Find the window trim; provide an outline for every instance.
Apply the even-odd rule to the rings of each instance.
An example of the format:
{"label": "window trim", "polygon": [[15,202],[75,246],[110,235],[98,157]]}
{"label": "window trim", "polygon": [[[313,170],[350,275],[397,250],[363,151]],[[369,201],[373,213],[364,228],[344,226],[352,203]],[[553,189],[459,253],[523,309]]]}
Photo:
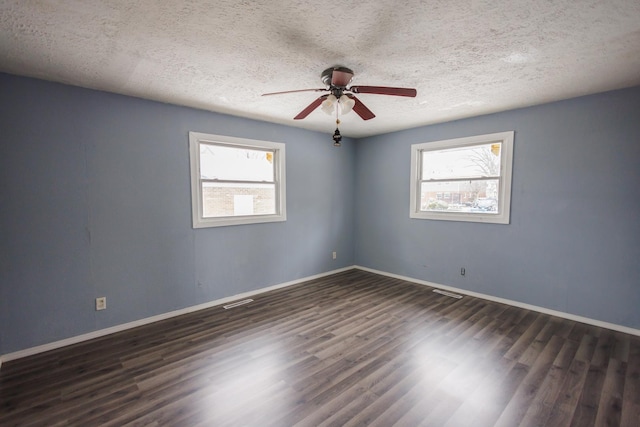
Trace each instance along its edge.
{"label": "window trim", "polygon": [[[192,228],[203,228],[261,223],[286,221],[286,178],[285,174],[286,166],[285,144],[276,142],[249,139],[195,132],[189,132],[190,171],[191,189]],[[213,217],[209,218],[203,217],[202,182],[200,171],[200,143],[214,144],[218,145],[252,149],[274,151],[274,177],[276,196],[276,213],[267,215],[227,216],[223,217]]]}
{"label": "window trim", "polygon": [[[411,219],[423,219],[504,224],[510,224],[510,205],[512,174],[514,131],[496,133],[415,144],[411,145],[410,217]],[[460,212],[446,212],[420,211],[421,152],[441,150],[492,143],[497,142],[502,143],[501,154],[500,179],[499,191],[498,214],[492,214]]]}

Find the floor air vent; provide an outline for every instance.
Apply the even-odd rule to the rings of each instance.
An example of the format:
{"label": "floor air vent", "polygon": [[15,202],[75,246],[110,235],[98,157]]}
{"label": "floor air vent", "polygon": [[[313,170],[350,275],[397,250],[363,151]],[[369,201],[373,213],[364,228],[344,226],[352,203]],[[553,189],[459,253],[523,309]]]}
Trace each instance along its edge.
{"label": "floor air vent", "polygon": [[437,289],[434,289],[433,292],[447,296],[458,299],[464,298],[462,297],[464,296]]}
{"label": "floor air vent", "polygon": [[253,299],[247,299],[239,301],[229,304],[223,306],[224,309],[229,309],[243,305],[247,304],[254,301]]}

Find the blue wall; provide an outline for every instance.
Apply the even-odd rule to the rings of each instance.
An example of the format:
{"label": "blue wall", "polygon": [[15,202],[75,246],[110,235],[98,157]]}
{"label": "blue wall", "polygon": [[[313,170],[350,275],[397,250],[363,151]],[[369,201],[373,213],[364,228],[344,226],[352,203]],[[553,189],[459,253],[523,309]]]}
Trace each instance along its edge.
{"label": "blue wall", "polygon": [[[346,142],[340,150],[332,146],[330,135],[20,77],[0,74],[0,347],[0,355],[355,264],[640,329],[640,153],[640,88],[629,89]],[[410,144],[496,132],[515,129],[511,225],[443,222],[409,219],[409,176]],[[189,130],[287,143],[287,222],[193,230],[191,226],[188,147]],[[109,309],[95,312],[94,298],[106,295]],[[459,276],[460,267],[466,267],[466,277]],[[335,249],[339,259],[330,259]]]}
{"label": "blue wall", "polygon": [[[640,327],[640,88],[634,88],[378,136],[358,141],[356,156],[356,263],[362,266],[635,328]],[[409,219],[410,144],[505,131],[515,131],[510,225],[487,224]],[[460,276],[460,267],[466,267],[466,276]]]}
{"label": "blue wall", "polygon": [[[330,135],[36,80],[0,74],[0,355],[186,307],[355,264],[353,246],[355,142],[347,138],[340,149],[333,147]],[[191,226],[188,139],[189,130],[287,143],[287,222],[193,230]],[[95,312],[93,299],[106,295],[108,310]],[[331,251],[338,251],[338,260],[331,260]]]}

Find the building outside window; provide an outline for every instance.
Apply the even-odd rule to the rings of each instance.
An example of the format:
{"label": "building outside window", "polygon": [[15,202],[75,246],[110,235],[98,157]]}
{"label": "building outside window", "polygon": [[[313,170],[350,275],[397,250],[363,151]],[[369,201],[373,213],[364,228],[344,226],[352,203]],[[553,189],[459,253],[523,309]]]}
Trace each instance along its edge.
{"label": "building outside window", "polygon": [[198,228],[281,221],[286,221],[285,180],[285,144],[279,143],[189,132],[192,197],[192,209],[193,227]]}

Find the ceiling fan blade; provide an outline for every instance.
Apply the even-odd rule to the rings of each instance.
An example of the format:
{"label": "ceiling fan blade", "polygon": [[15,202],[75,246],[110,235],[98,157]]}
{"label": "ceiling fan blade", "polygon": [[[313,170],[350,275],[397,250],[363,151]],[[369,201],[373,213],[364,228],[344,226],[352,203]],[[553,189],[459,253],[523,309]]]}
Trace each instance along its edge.
{"label": "ceiling fan blade", "polygon": [[375,117],[375,114],[364,105],[358,98],[351,94],[347,94],[347,96],[355,101],[353,108],[353,112],[354,111],[364,120],[369,120]]}
{"label": "ceiling fan blade", "polygon": [[327,95],[323,95],[321,96],[315,100],[298,114],[298,115],[294,117],[294,120],[298,120],[306,118],[307,116],[319,106],[321,105],[324,100],[329,96]]}
{"label": "ceiling fan blade", "polygon": [[412,88],[383,87],[379,86],[353,86],[347,89],[354,93],[359,93],[378,94],[399,96],[412,97],[416,97],[417,93],[416,89]]}
{"label": "ceiling fan blade", "polygon": [[293,90],[277,92],[267,93],[262,94],[261,96],[277,95],[282,94],[292,93],[301,92],[306,92],[313,91],[318,92],[323,91],[327,91],[327,89],[323,88],[319,89],[309,89]]}
{"label": "ceiling fan blade", "polygon": [[338,69],[333,69],[332,76],[331,85],[339,87],[346,87],[349,83],[353,77],[353,73],[345,71]]}

